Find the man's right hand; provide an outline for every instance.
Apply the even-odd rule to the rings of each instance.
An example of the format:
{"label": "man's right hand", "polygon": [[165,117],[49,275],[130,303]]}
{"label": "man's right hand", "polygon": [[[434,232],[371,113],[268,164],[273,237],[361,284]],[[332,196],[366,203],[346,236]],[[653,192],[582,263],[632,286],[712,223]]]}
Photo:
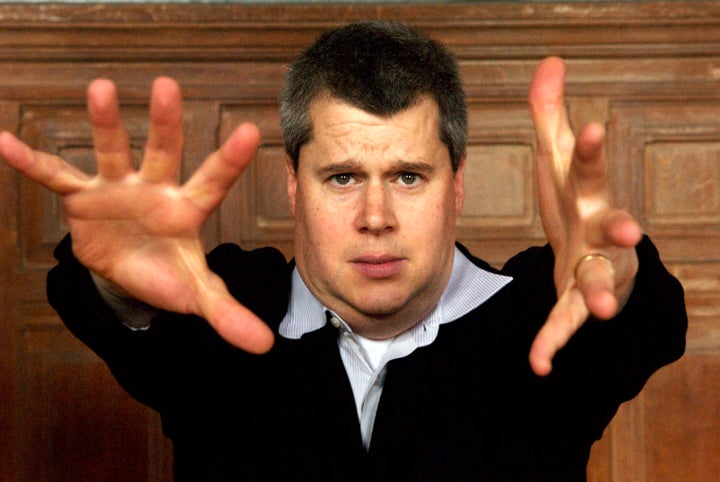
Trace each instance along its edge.
{"label": "man's right hand", "polygon": [[186,183],[179,185],[177,179],[182,157],[182,98],[179,86],[173,79],[162,77],[154,81],[150,104],[150,124],[142,164],[138,170],[133,167],[128,136],[121,122],[116,86],[108,80],[96,80],[88,87],[88,108],[93,130],[97,175],[92,177],[53,155],[33,150],[8,132],[0,133],[0,158],[27,177],[43,185],[60,196],[73,241],[73,251],[79,261],[107,282],[116,295],[134,298],[160,309],[202,316],[229,342],[251,353],[264,353],[272,347],[273,333],[263,322],[231,296],[222,280],[208,269],[199,230],[254,156],[261,136],[253,124],[241,124],[220,148],[208,157]]}

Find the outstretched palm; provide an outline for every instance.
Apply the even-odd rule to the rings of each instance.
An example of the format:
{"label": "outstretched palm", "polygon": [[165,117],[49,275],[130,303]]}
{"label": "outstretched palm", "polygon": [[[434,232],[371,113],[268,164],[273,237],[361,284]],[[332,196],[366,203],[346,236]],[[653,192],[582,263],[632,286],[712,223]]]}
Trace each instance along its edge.
{"label": "outstretched palm", "polygon": [[127,133],[121,123],[115,86],[107,80],[96,80],[88,88],[88,107],[92,123],[98,174],[92,178],[57,157],[32,150],[9,133],[0,134],[0,155],[14,168],[60,195],[73,239],[73,250],[80,262],[111,284],[117,293],[143,301],[158,308],[204,316],[227,341],[251,352],[265,352],[271,347],[273,338],[270,329],[250,312],[232,298],[221,279],[208,269],[199,233],[201,227],[254,156],[259,140],[258,130],[250,124],[241,125],[219,150],[210,155],[186,183],[180,186],[176,181],[182,155],[182,101],[179,87],[172,79],[160,78],[155,81],[151,98],[150,125],[143,161],[139,170],[133,168]]}

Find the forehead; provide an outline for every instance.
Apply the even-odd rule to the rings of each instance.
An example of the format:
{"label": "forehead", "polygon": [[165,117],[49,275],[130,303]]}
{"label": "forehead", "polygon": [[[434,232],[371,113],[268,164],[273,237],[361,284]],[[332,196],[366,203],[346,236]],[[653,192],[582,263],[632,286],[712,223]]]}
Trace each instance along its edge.
{"label": "forehead", "polygon": [[391,150],[434,151],[441,147],[446,148],[440,139],[440,129],[439,110],[436,102],[431,97],[423,96],[408,108],[389,116],[381,116],[370,113],[343,101],[330,96],[320,96],[311,103],[309,111],[312,127],[312,135],[307,147],[330,149],[350,149]]}

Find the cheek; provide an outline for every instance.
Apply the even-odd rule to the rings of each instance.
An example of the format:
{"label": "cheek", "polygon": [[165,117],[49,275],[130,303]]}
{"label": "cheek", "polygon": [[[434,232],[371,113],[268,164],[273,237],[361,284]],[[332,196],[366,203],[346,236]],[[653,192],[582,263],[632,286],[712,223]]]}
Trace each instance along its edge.
{"label": "cheek", "polygon": [[303,251],[305,256],[309,260],[313,259],[317,260],[322,257],[327,255],[339,242],[342,238],[342,231],[340,227],[341,216],[334,215],[324,208],[325,203],[320,200],[309,199],[298,194],[296,205],[296,214],[295,218],[296,226],[296,250]]}
{"label": "cheek", "polygon": [[333,215],[322,200],[315,200],[307,203],[303,208],[305,222],[308,227],[308,231],[318,237],[325,236],[327,232],[331,232],[333,228],[332,224],[337,222],[336,216]]}
{"label": "cheek", "polygon": [[449,235],[454,235],[456,219],[457,219],[455,198],[454,195],[435,196],[431,202],[426,203],[421,207],[404,212],[413,212],[413,217],[412,221],[417,231],[426,233],[426,236],[431,238],[431,241],[440,242]]}

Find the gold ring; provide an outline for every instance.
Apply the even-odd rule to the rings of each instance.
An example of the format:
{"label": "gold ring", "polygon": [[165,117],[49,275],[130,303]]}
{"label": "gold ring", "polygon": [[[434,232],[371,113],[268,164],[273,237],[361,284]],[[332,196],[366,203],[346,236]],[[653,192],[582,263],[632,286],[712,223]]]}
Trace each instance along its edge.
{"label": "gold ring", "polygon": [[615,270],[613,264],[610,258],[604,254],[598,252],[594,252],[583,256],[576,262],[574,270],[574,276],[577,281],[578,277],[578,271],[581,264],[587,261],[597,260],[601,260],[605,262],[609,266],[611,270]]}

